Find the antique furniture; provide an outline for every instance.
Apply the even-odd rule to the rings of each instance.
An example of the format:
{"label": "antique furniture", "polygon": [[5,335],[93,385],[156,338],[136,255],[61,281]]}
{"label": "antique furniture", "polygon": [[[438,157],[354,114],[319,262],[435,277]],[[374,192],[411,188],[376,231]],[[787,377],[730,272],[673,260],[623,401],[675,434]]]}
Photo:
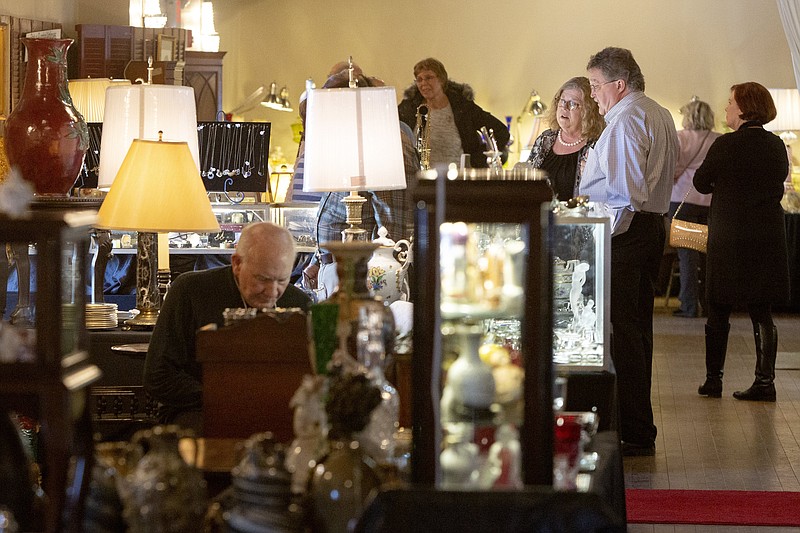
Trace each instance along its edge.
{"label": "antique furniture", "polygon": [[196,355],[202,366],[203,392],[203,434],[209,438],[247,438],[256,432],[271,431],[278,442],[289,442],[293,437],[293,417],[289,402],[301,383],[304,375],[313,373],[309,351],[305,313],[287,311],[262,313],[254,318],[241,320],[223,328],[198,331],[196,339]]}
{"label": "antique furniture", "polygon": [[[414,305],[414,381],[412,481],[423,484],[440,484],[442,476],[439,458],[444,430],[438,407],[442,398],[444,334],[447,327],[485,326],[487,322],[514,319],[520,322],[519,354],[524,372],[522,411],[518,426],[522,471],[517,474],[525,484],[551,485],[553,477],[553,444],[551,290],[552,292],[550,249],[552,213],[541,205],[549,203],[553,193],[544,180],[503,181],[485,173],[469,180],[469,173],[463,173],[455,179],[420,179],[415,192],[415,279],[411,289]],[[485,273],[476,274],[473,269],[481,263],[489,265]],[[485,423],[484,429],[491,432],[494,421]],[[494,209],[484,209],[485,202],[491,202]]]}
{"label": "antique furniture", "polygon": [[[31,358],[21,360],[13,354],[3,354],[0,370],[0,407],[5,411],[14,411],[37,420],[41,425],[40,441],[42,448],[41,459],[44,475],[44,489],[49,502],[45,511],[45,526],[48,533],[61,530],[80,531],[82,504],[88,484],[92,460],[92,436],[88,405],[88,386],[100,377],[99,369],[88,362],[87,337],[85,327],[86,277],[90,227],[94,220],[93,211],[39,211],[23,219],[10,219],[0,214],[0,242],[27,243],[35,249],[38,263],[35,279],[35,347]],[[61,523],[62,517],[67,517],[67,526]]]}

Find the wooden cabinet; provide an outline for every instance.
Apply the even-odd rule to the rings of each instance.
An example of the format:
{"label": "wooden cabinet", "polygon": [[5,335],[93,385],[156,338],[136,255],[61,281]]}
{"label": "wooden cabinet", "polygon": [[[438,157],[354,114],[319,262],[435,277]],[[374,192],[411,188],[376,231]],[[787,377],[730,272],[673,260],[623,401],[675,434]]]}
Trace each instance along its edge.
{"label": "wooden cabinet", "polygon": [[[88,341],[85,326],[86,278],[90,225],[94,220],[94,212],[40,212],[21,220],[11,220],[0,214],[0,242],[34,245],[38,261],[35,279],[35,346],[32,357],[20,359],[18,355],[6,353],[0,355],[0,410],[13,411],[32,417],[42,425],[39,440],[42,450],[40,459],[44,474],[44,489],[48,499],[45,521],[47,532],[81,530],[81,500],[87,489],[92,457],[92,435],[88,404],[88,386],[100,377],[100,370],[89,362],[87,347]],[[62,517],[67,517],[68,524],[64,527],[61,523]]]}
{"label": "wooden cabinet", "polygon": [[222,109],[222,88],[223,58],[226,52],[204,52],[187,50],[185,55],[184,78],[184,85],[190,86],[194,88],[197,107],[197,121],[219,121],[218,114]]}
{"label": "wooden cabinet", "polygon": [[[87,24],[77,24],[76,28],[78,35],[77,44],[77,60],[70,67],[70,78],[126,78],[132,80],[139,78],[146,80],[147,57],[154,57],[154,83],[185,85],[194,88],[197,107],[197,120],[202,121],[215,121],[222,108],[222,72],[224,52],[203,52],[186,50],[190,37],[190,31],[179,28],[145,28],[126,26]],[[159,54],[159,41],[172,44],[172,53]]]}
{"label": "wooden cabinet", "polygon": [[[154,61],[181,62],[185,60],[185,51],[189,34],[188,30],[177,28],[142,28],[138,27],[88,24],[79,24],[75,26],[78,34],[77,44],[78,60],[72,68],[70,78],[104,77],[121,79],[125,77],[125,69],[130,61],[147,61],[148,57],[153,57]],[[170,59],[158,56],[158,46],[159,36],[166,37],[174,42],[173,53]]]}

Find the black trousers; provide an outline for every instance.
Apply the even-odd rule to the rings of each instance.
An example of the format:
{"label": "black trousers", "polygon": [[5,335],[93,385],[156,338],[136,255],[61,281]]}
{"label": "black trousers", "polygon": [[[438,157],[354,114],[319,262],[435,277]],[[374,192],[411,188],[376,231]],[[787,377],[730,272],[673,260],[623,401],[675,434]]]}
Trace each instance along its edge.
{"label": "black trousers", "polygon": [[612,341],[611,354],[617,376],[618,402],[620,414],[620,437],[624,441],[647,446],[653,445],[658,430],[654,424],[650,394],[652,375],[654,284],[657,277],[666,235],[664,217],[658,214],[635,213],[629,229],[624,233],[611,238],[611,309]]}

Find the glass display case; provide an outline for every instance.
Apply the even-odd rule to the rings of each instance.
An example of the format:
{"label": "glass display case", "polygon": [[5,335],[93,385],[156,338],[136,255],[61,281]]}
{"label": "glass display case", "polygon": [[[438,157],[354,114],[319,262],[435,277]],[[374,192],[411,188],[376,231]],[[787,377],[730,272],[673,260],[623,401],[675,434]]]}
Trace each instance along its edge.
{"label": "glass display case", "polygon": [[[232,254],[243,227],[248,223],[269,221],[270,204],[247,202],[238,203],[224,202],[212,202],[212,209],[220,225],[220,232],[215,234],[179,233],[170,233],[169,240],[170,254]],[[111,236],[114,254],[136,254],[137,244],[137,232],[119,231],[112,231]]]}
{"label": "glass display case", "polygon": [[520,488],[530,484],[551,485],[553,476],[552,337],[550,309],[552,284],[549,247],[552,213],[547,207],[553,195],[545,180],[516,181],[474,180],[420,179],[415,191],[415,253],[414,278],[411,289],[414,306],[413,371],[413,428],[412,481],[447,489],[486,490],[497,488]]}
{"label": "glass display case", "polygon": [[270,204],[270,218],[272,222],[288,229],[295,239],[297,252],[315,252],[317,248],[316,230],[318,203],[314,202],[292,202]]}
{"label": "glass display case", "polygon": [[593,204],[589,204],[571,208],[562,203],[555,209],[555,223],[553,231],[553,359],[560,374],[573,368],[609,370],[610,310],[610,218]]}
{"label": "glass display case", "polygon": [[[89,362],[88,339],[85,327],[87,312],[86,300],[90,231],[95,218],[94,211],[41,211],[23,219],[9,219],[0,213],[0,241],[18,250],[30,248],[30,255],[36,257],[36,268],[18,284],[17,311],[26,306],[25,312],[12,313],[11,322],[0,322],[0,414],[14,413],[34,420],[42,428],[38,434],[35,460],[42,466],[44,491],[48,502],[45,512],[46,531],[79,531],[80,505],[88,487],[88,474],[91,470],[92,444],[91,422],[88,404],[89,385],[100,377],[100,370]],[[27,484],[10,489],[18,492],[32,487]],[[67,517],[68,525],[61,524],[62,517]]]}

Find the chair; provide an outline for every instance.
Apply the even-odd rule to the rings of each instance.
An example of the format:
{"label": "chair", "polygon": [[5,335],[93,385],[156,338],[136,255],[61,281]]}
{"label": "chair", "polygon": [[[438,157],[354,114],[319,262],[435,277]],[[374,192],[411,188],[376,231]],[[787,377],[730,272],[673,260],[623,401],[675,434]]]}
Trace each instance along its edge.
{"label": "chair", "polygon": [[679,259],[677,253],[673,257],[671,264],[670,269],[668,276],[666,290],[664,294],[664,303],[663,308],[668,309],[669,307],[669,302],[672,294],[673,284],[676,278],[680,284],[680,280]]}
{"label": "chair", "polygon": [[304,375],[313,373],[309,350],[306,316],[303,312],[263,313],[261,315],[215,330],[200,330],[196,336],[197,358],[202,366],[203,388],[203,436],[209,438],[248,438],[254,433],[271,431],[278,442],[289,442],[293,437],[293,413],[288,404],[301,383]]}

